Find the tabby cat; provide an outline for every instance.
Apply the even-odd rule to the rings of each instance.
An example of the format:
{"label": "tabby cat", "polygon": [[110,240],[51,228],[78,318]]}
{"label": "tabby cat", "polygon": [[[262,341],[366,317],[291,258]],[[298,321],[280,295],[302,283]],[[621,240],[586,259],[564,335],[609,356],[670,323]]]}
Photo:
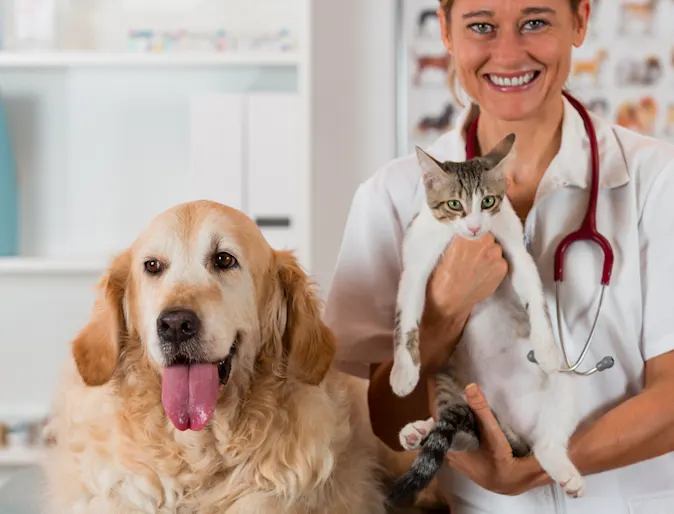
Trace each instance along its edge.
{"label": "tabby cat", "polygon": [[461,162],[440,162],[418,147],[417,154],[427,195],[419,213],[408,228],[403,245],[403,271],[398,290],[393,365],[389,382],[396,395],[405,396],[414,389],[419,379],[419,324],[424,307],[427,281],[446,247],[456,235],[475,240],[490,231],[502,247],[510,272],[492,296],[475,306],[449,362],[438,376],[436,397],[437,423],[431,418],[410,423],[400,431],[400,442],[405,449],[420,449],[412,468],[393,485],[389,498],[394,503],[426,487],[439,470],[448,451],[467,451],[479,447],[478,424],[466,402],[463,390],[473,382],[481,387],[516,456],[523,456],[533,452],[541,465],[570,497],[584,495],[584,480],[569,458],[567,451],[568,440],[578,421],[575,414],[572,373],[561,372],[562,358],[557,348],[538,270],[524,243],[523,225],[506,196],[505,168],[514,153],[515,134],[510,134],[484,156]]}

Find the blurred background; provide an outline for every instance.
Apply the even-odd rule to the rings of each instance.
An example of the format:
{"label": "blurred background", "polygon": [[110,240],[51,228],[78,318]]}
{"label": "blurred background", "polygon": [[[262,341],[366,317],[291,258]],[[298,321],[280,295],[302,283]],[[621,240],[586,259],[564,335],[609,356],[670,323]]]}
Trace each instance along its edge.
{"label": "blurred background", "polygon": [[[20,468],[34,465],[44,443],[38,430],[48,414],[52,391],[72,338],[90,315],[95,285],[111,256],[128,245],[152,216],[178,202],[205,197],[237,207],[256,220],[273,247],[294,249],[325,295],[328,289],[349,205],[356,187],[392,158],[407,153],[413,144],[426,144],[453,126],[459,109],[446,86],[447,57],[440,43],[435,0],[276,0],[256,3],[237,0],[2,0],[0,11],[0,328],[0,480]],[[569,87],[595,112],[625,126],[659,138],[674,138],[674,37],[667,21],[674,19],[674,3],[669,0],[597,0],[588,42],[575,53]]]}

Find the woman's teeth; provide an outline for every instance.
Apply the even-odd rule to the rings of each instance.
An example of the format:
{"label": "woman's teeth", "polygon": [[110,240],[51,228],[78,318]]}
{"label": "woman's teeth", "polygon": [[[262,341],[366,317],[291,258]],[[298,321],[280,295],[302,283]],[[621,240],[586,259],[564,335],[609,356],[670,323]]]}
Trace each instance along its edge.
{"label": "woman's teeth", "polygon": [[526,84],[532,81],[535,76],[535,72],[530,72],[518,77],[501,77],[494,75],[488,75],[490,81],[494,84],[501,87],[512,87],[521,86]]}

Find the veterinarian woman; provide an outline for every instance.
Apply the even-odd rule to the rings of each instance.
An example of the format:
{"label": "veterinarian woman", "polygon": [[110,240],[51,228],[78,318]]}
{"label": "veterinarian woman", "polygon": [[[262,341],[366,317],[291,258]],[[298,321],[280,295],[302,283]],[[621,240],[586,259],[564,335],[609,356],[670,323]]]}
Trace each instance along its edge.
{"label": "veterinarian woman", "polygon": [[[532,457],[514,459],[477,386],[466,393],[485,434],[480,451],[450,456],[438,482],[454,514],[604,514],[674,514],[674,311],[670,303],[674,295],[674,147],[591,116],[596,135],[599,177],[596,213],[597,227],[613,248],[614,264],[590,350],[579,370],[589,370],[606,355],[614,358],[614,367],[588,376],[579,376],[581,423],[569,446],[572,460],[586,477],[586,497],[568,500]],[[515,164],[508,176],[508,196],[525,225],[526,240],[542,276],[557,337],[554,268],[554,254],[562,238],[578,228],[588,208],[592,174],[590,137],[579,112],[562,92],[570,70],[572,49],[584,41],[590,9],[589,0],[442,0],[439,9],[444,42],[453,60],[453,74],[472,100],[453,128],[425,150],[441,161],[466,159],[468,130],[478,112],[479,122],[472,146],[487,150],[512,131],[517,135]],[[391,446],[399,449],[398,432],[407,422],[429,416],[428,380],[452,351],[473,305],[492,294],[508,269],[499,247],[488,234],[475,242],[459,238],[450,245],[429,283],[427,307],[421,325],[423,381],[409,397],[397,398],[389,385],[397,288],[401,270],[401,246],[405,230],[424,198],[416,156],[410,155],[389,163],[360,185],[353,200],[326,309],[326,320],[340,339],[338,358],[344,369],[370,379],[368,399],[374,431]],[[599,245],[584,240],[568,248],[559,295],[570,359],[575,362],[592,327],[602,280],[603,254]]]}

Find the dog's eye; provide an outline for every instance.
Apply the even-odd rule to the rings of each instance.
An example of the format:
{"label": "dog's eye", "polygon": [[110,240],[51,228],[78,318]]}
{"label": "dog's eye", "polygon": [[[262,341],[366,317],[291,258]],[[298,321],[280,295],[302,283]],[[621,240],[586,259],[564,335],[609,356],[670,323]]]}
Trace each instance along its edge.
{"label": "dog's eye", "polygon": [[237,265],[237,261],[231,254],[224,252],[220,252],[215,255],[214,259],[214,263],[217,268],[222,269],[228,269],[233,267]]}
{"label": "dog's eye", "polygon": [[161,263],[157,260],[152,259],[145,262],[144,265],[146,271],[151,274],[157,274],[162,271],[163,267]]}

